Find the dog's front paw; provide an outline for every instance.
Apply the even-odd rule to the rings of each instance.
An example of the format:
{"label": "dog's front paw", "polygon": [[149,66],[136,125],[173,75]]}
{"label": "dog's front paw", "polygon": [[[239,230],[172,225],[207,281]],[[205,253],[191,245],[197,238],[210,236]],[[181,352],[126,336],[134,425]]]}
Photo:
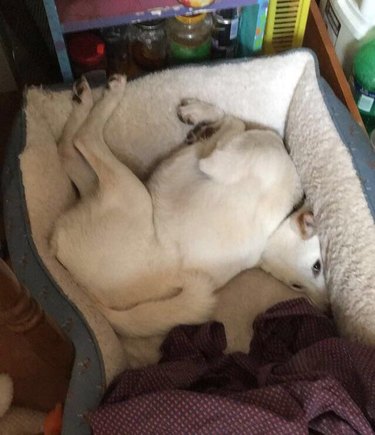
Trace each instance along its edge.
{"label": "dog's front paw", "polygon": [[187,124],[195,125],[203,123],[211,123],[217,121],[223,117],[224,113],[221,109],[208,103],[192,98],[187,98],[182,100],[181,100],[180,104],[177,109],[177,115],[179,119],[183,122]]}

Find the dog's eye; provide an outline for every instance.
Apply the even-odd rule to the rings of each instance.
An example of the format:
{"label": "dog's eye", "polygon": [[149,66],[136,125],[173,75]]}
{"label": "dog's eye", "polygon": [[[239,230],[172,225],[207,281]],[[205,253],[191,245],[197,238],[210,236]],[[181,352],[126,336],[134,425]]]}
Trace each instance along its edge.
{"label": "dog's eye", "polygon": [[302,288],[302,286],[298,284],[292,284],[292,288],[299,290],[303,289]]}
{"label": "dog's eye", "polygon": [[321,270],[321,264],[320,260],[317,260],[313,266],[312,269],[314,277],[318,276]]}

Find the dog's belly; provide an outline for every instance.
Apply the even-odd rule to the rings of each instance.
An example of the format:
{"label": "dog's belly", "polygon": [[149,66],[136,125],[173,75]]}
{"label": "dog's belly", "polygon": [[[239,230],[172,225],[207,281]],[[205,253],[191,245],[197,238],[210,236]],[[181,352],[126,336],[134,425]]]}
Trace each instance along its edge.
{"label": "dog's belly", "polygon": [[169,240],[173,240],[177,245],[181,258],[183,269],[191,269],[200,270],[209,274],[217,286],[223,285],[230,279],[242,270],[255,266],[258,262],[265,246],[268,235],[258,212],[249,199],[247,204],[241,201],[236,201],[236,197],[232,196],[214,197],[210,196],[208,192],[199,192],[203,195],[198,201],[196,196],[185,197],[183,201],[179,201],[179,207],[172,210],[164,208],[163,213],[157,216],[163,221],[165,234]]}
{"label": "dog's belly", "polygon": [[[236,275],[242,270],[253,267],[258,263],[265,246],[266,239],[260,236],[259,232],[253,231],[249,228],[240,227],[242,225],[232,226],[233,221],[228,225],[218,226],[214,225],[201,231],[196,232],[193,237],[182,237],[179,241],[180,250],[183,252],[183,262],[184,268],[201,270],[209,274],[217,286],[222,286],[230,279]],[[186,231],[185,235],[191,232],[185,227]]]}

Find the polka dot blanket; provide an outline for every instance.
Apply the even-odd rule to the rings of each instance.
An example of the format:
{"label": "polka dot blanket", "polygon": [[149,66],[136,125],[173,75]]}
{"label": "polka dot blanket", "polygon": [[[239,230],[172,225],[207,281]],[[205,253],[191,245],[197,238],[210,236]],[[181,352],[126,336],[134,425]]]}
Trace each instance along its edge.
{"label": "polka dot blanket", "polygon": [[90,417],[90,422],[95,435],[138,434],[305,434],[372,434],[375,427],[375,348],[340,338],[331,319],[316,310],[303,298],[278,303],[256,319],[249,353],[223,354],[226,346],[225,332],[222,324],[213,322],[198,326],[180,326],[171,331],[162,346],[163,357],[159,364],[142,369],[125,371],[111,385],[100,406]]}

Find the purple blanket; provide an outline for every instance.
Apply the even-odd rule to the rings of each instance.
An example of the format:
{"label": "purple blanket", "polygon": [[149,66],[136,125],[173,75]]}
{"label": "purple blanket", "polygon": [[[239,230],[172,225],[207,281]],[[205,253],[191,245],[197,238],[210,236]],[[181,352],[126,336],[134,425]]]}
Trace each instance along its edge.
{"label": "purple blanket", "polygon": [[224,356],[223,351],[226,345],[223,325],[214,322],[198,326],[182,326],[171,331],[163,345],[163,359],[158,365],[139,370],[125,371],[110,387],[100,407],[89,417],[95,435],[138,434],[303,434],[311,433],[334,434],[372,434],[375,427],[375,349],[339,338],[334,325],[330,319],[316,310],[302,298],[277,304],[255,320],[254,333],[249,354],[239,353]]}

